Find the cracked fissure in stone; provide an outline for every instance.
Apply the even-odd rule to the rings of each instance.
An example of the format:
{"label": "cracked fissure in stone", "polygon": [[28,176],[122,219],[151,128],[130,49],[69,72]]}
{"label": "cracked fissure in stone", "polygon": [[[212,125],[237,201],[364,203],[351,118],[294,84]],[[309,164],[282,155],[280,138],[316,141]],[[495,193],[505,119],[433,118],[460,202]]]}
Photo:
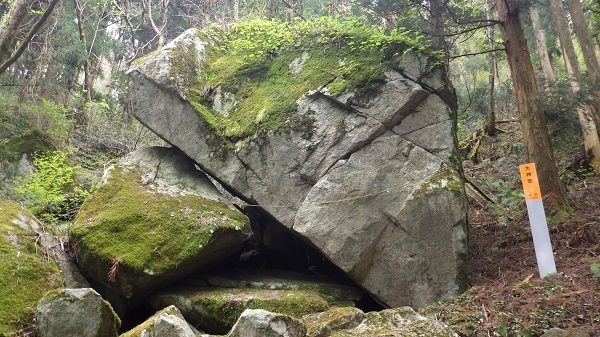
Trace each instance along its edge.
{"label": "cracked fissure in stone", "polygon": [[[328,174],[330,170],[338,164],[342,160],[350,157],[355,153],[359,151],[366,146],[372,143],[387,131],[390,131],[417,147],[422,148],[422,147],[406,139],[402,136],[393,131],[394,127],[401,124],[403,120],[429,97],[430,93],[424,90],[414,90],[406,103],[396,111],[388,121],[381,121],[371,115],[366,114],[359,111],[350,106],[351,111],[355,112],[363,117],[370,118],[380,124],[382,126],[374,131],[371,135],[363,141],[351,148],[337,159],[325,170],[323,175],[319,179]],[[348,105],[343,103],[336,99],[327,95],[322,95],[331,101],[336,101],[340,103],[337,105],[348,108]],[[408,134],[417,130],[412,130],[404,134]],[[429,153],[426,149],[422,149]]]}
{"label": "cracked fissure in stone", "polygon": [[[428,88],[424,88],[422,84],[407,77],[406,79],[421,86],[421,88],[414,90],[410,93],[410,97],[405,104],[400,107],[387,121],[381,121],[372,115],[361,112],[349,104],[342,102],[331,96],[318,91],[307,96],[315,99],[322,98],[333,103],[337,106],[366,118],[371,118],[382,126],[374,130],[370,136],[362,142],[358,143],[333,162],[316,181],[326,176],[332,168],[339,164],[341,160],[348,158],[376,140],[387,131],[389,131],[400,137],[407,142],[439,159],[444,162],[448,161],[417,144],[405,138],[404,136],[425,128],[442,123],[446,122],[451,119],[445,120],[431,124],[400,134],[399,134],[392,129],[397,126],[427,99],[434,92]],[[297,212],[304,202],[310,191],[309,187],[303,200],[296,204],[287,200],[280,205],[276,205],[273,207],[285,207],[291,209]],[[236,153],[237,158],[245,168],[249,170],[254,176],[263,186],[268,187],[260,176],[253,170],[249,163],[246,162]],[[313,184],[309,184],[312,189]],[[290,227],[293,228],[293,222]]]}

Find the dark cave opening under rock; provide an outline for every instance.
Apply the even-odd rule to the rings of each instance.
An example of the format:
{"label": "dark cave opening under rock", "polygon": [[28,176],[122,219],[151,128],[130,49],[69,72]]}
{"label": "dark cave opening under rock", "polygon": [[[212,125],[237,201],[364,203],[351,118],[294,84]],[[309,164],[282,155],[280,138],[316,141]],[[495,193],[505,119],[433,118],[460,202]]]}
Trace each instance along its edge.
{"label": "dark cave opening under rock", "polygon": [[[337,303],[331,306],[354,306],[366,312],[383,310],[384,307],[346,275],[343,271],[333,264],[315,248],[310,244],[257,207],[245,207],[244,212],[251,221],[252,234],[242,250],[234,254],[229,258],[209,267],[201,269],[169,286],[158,290],[152,294],[148,298],[169,288],[186,287],[230,287],[234,289],[232,284],[237,282],[243,287],[255,287],[258,283],[263,284],[267,281],[271,290],[277,288],[282,284],[297,282],[315,282],[319,284],[330,284],[349,289],[345,292],[356,294],[351,301]],[[125,315],[121,330],[126,331],[145,321],[149,317],[153,315],[158,309],[150,305],[147,300],[141,305],[136,307]],[[247,280],[241,280],[242,275],[249,275]],[[287,289],[298,289],[293,284]]]}

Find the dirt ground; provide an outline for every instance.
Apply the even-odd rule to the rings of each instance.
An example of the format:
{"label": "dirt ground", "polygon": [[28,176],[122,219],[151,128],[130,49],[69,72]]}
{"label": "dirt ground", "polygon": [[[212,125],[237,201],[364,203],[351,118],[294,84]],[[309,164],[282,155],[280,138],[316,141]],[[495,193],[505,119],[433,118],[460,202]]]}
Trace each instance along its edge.
{"label": "dirt ground", "polygon": [[577,161],[577,151],[568,152],[560,158],[559,168],[573,206],[571,210],[558,212],[546,211],[558,274],[540,279],[537,266],[525,203],[522,193],[518,165],[524,163],[520,142],[512,132],[495,139],[483,139],[476,163],[465,161],[465,176],[481,193],[468,186],[470,231],[469,236],[469,290],[457,299],[425,309],[426,313],[433,314],[453,327],[462,336],[538,336],[548,329],[554,327],[565,329],[578,328],[588,330],[591,337],[600,337],[600,177],[594,175]]}

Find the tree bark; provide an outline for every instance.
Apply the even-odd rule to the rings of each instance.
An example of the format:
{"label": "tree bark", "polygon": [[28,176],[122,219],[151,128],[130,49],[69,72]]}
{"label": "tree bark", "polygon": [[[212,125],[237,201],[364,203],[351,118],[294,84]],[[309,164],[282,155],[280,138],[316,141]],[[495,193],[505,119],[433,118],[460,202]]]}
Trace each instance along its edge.
{"label": "tree bark", "polygon": [[567,72],[574,75],[576,80],[579,82],[581,81],[581,75],[579,69],[581,69],[573,45],[570,32],[569,31],[568,26],[562,5],[561,0],[550,0],[550,5],[559,40],[561,41],[561,46],[567,69]]}
{"label": "tree bark", "polygon": [[19,29],[19,27],[29,12],[29,7],[35,1],[29,0],[15,0],[6,16],[6,20],[0,21],[0,64],[2,64],[10,58],[12,54],[12,50],[15,44],[15,40]]}
{"label": "tree bark", "polygon": [[548,133],[547,122],[538,95],[537,86],[529,53],[519,16],[519,9],[514,0],[496,0],[496,3],[508,61],[519,113],[519,117],[528,161],[536,164],[541,189],[547,204],[552,208],[562,208],[568,206],[568,200],[566,191],[559,178],[558,172]]}
{"label": "tree bark", "polygon": [[586,65],[588,75],[592,83],[596,84],[600,82],[600,64],[596,55],[593,40],[584,16],[581,6],[580,0],[568,0],[569,10],[575,33],[580,43],[580,44]]}
{"label": "tree bark", "polygon": [[[83,82],[83,87],[85,94],[86,102],[92,102],[91,92],[93,83],[92,79],[90,63],[90,57],[89,53],[86,53],[86,58],[83,64],[84,75]],[[77,23],[78,28],[79,32],[79,40],[87,51],[87,43],[84,24],[84,20],[83,9],[82,4],[78,0],[74,0],[74,5],[76,13]]]}
{"label": "tree bark", "polygon": [[544,75],[545,82],[545,86],[547,89],[556,81],[556,77],[551,64],[550,59],[547,48],[545,36],[543,29],[540,27],[539,18],[539,14],[536,6],[533,2],[530,9],[530,15],[532,22],[533,29],[536,39],[536,43],[538,54],[540,60],[542,71]]}
{"label": "tree bark", "polygon": [[[489,76],[489,87],[490,89],[488,99],[488,114],[486,122],[486,134],[489,136],[496,136],[496,120],[495,97],[495,89],[497,60],[495,51],[489,54],[490,67]],[[487,33],[489,41],[490,46],[490,50],[496,49],[495,42],[495,27],[490,25],[487,29]],[[488,3],[489,9],[488,7],[487,16],[488,20],[491,20],[492,16],[493,7],[493,0],[489,0]]]}
{"label": "tree bark", "polygon": [[[552,0],[551,7],[555,24],[559,37],[560,44],[563,50],[563,57],[568,74],[571,79],[571,90],[575,93],[581,90],[581,70],[578,62],[573,63],[573,60],[577,61],[576,54],[570,35],[564,11],[560,0]],[[577,115],[582,129],[583,137],[583,142],[586,153],[590,158],[590,163],[596,173],[600,175],[600,139],[597,127],[597,120],[594,107],[588,104],[584,104],[577,108]]]}
{"label": "tree bark", "polygon": [[[8,47],[8,52],[9,54],[7,59],[5,59],[0,55],[0,74],[4,73],[22,54],[24,52],[35,35],[50,15],[58,2],[58,0],[52,0],[42,15],[30,29],[26,36],[14,53],[10,54],[11,45],[13,42],[16,31],[6,34],[6,28],[11,25],[0,26],[0,53],[2,48]],[[6,36],[1,36],[4,34],[11,35],[11,39]]]}

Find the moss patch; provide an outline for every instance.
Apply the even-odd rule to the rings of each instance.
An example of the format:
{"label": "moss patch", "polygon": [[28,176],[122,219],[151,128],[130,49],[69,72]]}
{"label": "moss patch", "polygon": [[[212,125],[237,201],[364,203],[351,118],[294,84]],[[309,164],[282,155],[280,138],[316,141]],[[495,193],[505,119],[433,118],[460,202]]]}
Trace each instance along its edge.
{"label": "moss patch", "polygon": [[[312,90],[322,90],[336,96],[346,91],[357,92],[370,89],[384,78],[384,72],[392,67],[392,60],[402,55],[405,51],[426,48],[428,44],[410,37],[407,32],[384,32],[375,27],[367,26],[356,21],[342,22],[323,19],[293,25],[261,20],[238,24],[228,33],[209,31],[200,32],[213,41],[223,41],[208,49],[208,57],[204,65],[204,71],[186,91],[190,102],[211,128],[223,141],[234,143],[244,138],[264,135],[268,132],[285,131],[299,99]],[[221,87],[222,92],[234,94],[237,103],[225,118],[212,109],[211,88]]]}
{"label": "moss patch", "polygon": [[193,301],[200,304],[206,309],[209,316],[214,318],[220,322],[223,326],[232,327],[245,309],[263,309],[272,312],[284,314],[297,318],[307,314],[325,311],[329,308],[327,302],[319,296],[310,291],[297,290],[293,291],[289,290],[234,289],[233,289],[226,288],[224,289],[216,289],[196,295]]}
{"label": "moss patch", "polygon": [[389,309],[378,312],[368,312],[363,322],[355,328],[348,330],[338,332],[331,335],[333,337],[359,336],[369,337],[376,336],[416,336],[439,337],[455,337],[456,335],[452,330],[443,324],[435,320],[416,314],[411,308],[397,308],[393,309]]}
{"label": "moss patch", "polygon": [[[55,288],[62,287],[62,277],[54,261],[48,261],[48,256],[43,256],[40,250],[36,245],[37,234],[25,230],[13,223],[13,219],[19,219],[21,214],[30,218],[34,217],[28,212],[21,209],[18,204],[4,200],[0,200],[0,276],[0,320],[0,335],[9,335],[13,332],[32,324],[37,301],[48,291]],[[19,237],[19,242],[15,245],[15,237]]]}
{"label": "moss patch", "polygon": [[198,50],[192,45],[186,45],[182,42],[179,42],[169,54],[171,63],[169,68],[171,76],[179,88],[183,91],[184,95],[187,94],[186,89],[193,85],[198,75],[198,66],[197,62],[198,58]]}
{"label": "moss patch", "polygon": [[157,274],[176,268],[178,264],[198,254],[211,238],[214,231],[226,228],[241,229],[246,220],[242,214],[232,210],[222,203],[191,195],[175,197],[159,193],[151,192],[141,183],[141,177],[139,173],[118,168],[113,168],[107,183],[98,188],[84,203],[75,221],[70,234],[72,244],[76,247],[80,241],[84,240],[87,249],[81,254],[89,254],[83,260],[91,256],[109,263],[119,256],[122,264],[135,271]]}
{"label": "moss patch", "polygon": [[426,195],[428,193],[433,190],[442,189],[446,189],[457,192],[464,193],[464,186],[462,180],[458,171],[450,166],[446,164],[442,164],[439,170],[430,177],[424,182],[420,185],[419,189],[414,192],[413,195],[418,196]]}

